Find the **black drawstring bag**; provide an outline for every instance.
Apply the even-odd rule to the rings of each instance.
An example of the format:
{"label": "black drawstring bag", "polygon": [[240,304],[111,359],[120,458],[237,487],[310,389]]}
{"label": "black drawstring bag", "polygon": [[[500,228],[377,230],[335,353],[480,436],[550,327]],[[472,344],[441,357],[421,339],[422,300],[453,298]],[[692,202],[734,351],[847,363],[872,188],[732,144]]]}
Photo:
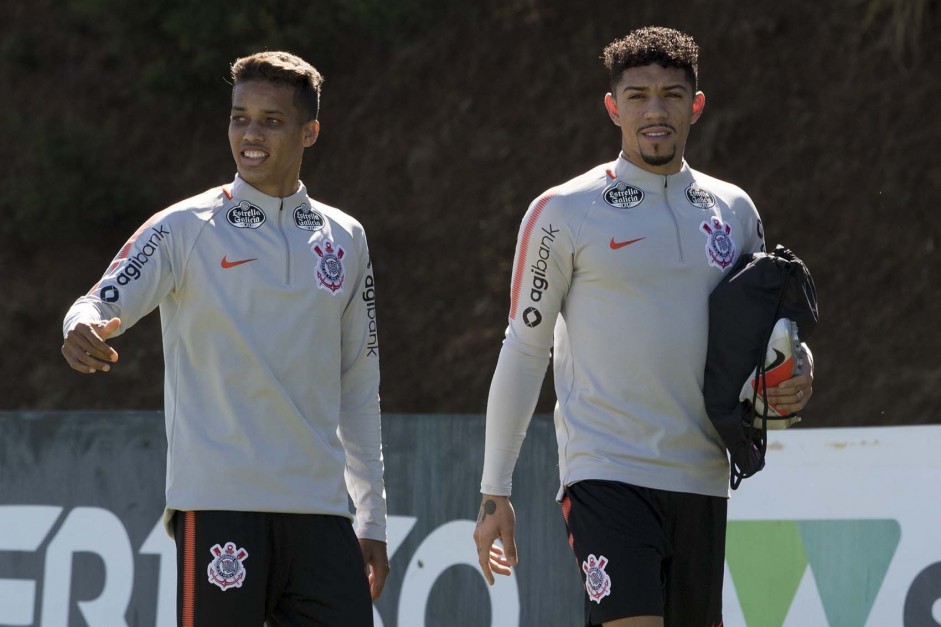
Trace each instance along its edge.
{"label": "black drawstring bag", "polygon": [[771,332],[778,318],[788,318],[797,324],[799,338],[802,343],[810,337],[818,320],[816,289],[808,268],[793,252],[778,245],[773,252],[743,255],[711,294],[709,302],[709,335],[704,381],[704,395],[706,412],[729,452],[731,464],[730,486],[735,490],[743,479],[754,475],[764,467],[767,441],[764,429],[756,429],[753,406],[740,400],[740,393],[745,382],[755,370],[762,375]]}

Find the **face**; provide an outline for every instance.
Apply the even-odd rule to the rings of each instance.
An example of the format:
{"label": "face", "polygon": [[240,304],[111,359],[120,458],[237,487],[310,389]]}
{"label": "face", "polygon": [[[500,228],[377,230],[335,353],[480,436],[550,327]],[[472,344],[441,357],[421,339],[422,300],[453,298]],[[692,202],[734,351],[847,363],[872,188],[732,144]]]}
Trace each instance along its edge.
{"label": "face", "polygon": [[705,97],[702,92],[694,93],[684,71],[679,68],[666,68],[656,64],[626,69],[614,92],[605,96],[605,106],[614,124],[621,128],[623,153],[630,162],[645,170],[659,174],[671,174],[680,171],[690,126],[698,120],[704,107]]}
{"label": "face", "polygon": [[237,82],[233,89],[231,114],[228,133],[230,145],[239,176],[258,190],[271,196],[282,197],[290,195],[298,189],[299,172],[304,149],[315,143],[320,127],[316,120],[305,121],[294,101],[295,90],[291,86],[257,80],[243,82]]}

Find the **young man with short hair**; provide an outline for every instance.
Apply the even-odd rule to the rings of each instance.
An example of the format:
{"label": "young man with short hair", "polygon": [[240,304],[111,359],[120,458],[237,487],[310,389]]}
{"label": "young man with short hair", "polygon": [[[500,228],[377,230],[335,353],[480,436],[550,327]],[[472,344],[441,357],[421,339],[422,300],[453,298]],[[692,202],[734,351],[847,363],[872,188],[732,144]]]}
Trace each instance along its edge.
{"label": "young man with short hair", "polygon": [[[621,131],[620,158],[545,192],[531,204],[520,229],[513,272],[509,324],[490,390],[480,512],[475,537],[480,565],[492,585],[494,572],[506,575],[517,562],[514,510],[509,500],[512,474],[552,351],[556,394],[555,422],[559,448],[560,504],[586,589],[586,625],[629,627],[714,627],[722,624],[722,585],[730,466],[723,443],[706,415],[702,390],[708,333],[708,296],[740,256],[765,250],[761,222],[751,199],[739,188],[691,169],[683,158],[690,127],[701,117],[706,98],[698,88],[698,47],[689,35],[667,28],[649,26],[612,43],[603,51],[612,90],[605,97],[606,112]],[[785,412],[800,412],[812,394],[812,373],[800,374],[768,391],[768,397]]]}
{"label": "young man with short hair", "polygon": [[[363,227],[349,215],[312,199],[298,177],[304,151],[316,142],[322,76],[301,58],[284,52],[265,52],[236,60],[231,69],[233,84],[229,139],[237,170],[234,182],[182,201],[154,215],[127,241],[99,282],[73,305],[65,317],[62,353],[71,367],[81,373],[108,372],[119,359],[106,340],[123,332],[159,305],[165,357],[165,412],[168,442],[166,524],[177,545],[179,624],[185,627],[229,626],[372,625],[372,600],[379,596],[388,572],[385,500],[378,391],[379,370],[374,281]],[[355,518],[349,511],[348,494],[355,504]]]}

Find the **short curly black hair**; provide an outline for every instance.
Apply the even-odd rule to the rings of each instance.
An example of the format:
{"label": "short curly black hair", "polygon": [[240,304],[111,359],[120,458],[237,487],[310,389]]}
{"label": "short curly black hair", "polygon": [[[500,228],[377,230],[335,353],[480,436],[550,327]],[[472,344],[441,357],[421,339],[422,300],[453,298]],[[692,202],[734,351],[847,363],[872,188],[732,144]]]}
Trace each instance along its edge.
{"label": "short curly black hair", "polygon": [[604,64],[608,71],[612,92],[626,69],[644,66],[656,63],[664,67],[674,67],[683,69],[695,93],[698,89],[698,61],[699,47],[690,35],[670,28],[654,26],[649,26],[632,31],[623,38],[610,43],[603,51]]}
{"label": "short curly black hair", "polygon": [[317,69],[296,55],[281,51],[266,51],[237,59],[231,66],[231,76],[233,83],[260,80],[288,85],[295,88],[295,102],[306,120],[314,120],[318,117],[321,90],[324,79]]}

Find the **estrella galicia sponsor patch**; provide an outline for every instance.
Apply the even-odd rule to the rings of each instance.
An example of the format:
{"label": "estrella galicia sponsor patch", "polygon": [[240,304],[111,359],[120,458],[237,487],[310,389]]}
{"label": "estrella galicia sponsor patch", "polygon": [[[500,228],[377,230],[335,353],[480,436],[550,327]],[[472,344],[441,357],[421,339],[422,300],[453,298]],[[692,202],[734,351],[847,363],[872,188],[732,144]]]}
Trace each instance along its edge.
{"label": "estrella galicia sponsor patch", "polygon": [[643,200],[645,195],[643,191],[638,188],[619,181],[607,187],[603,193],[604,200],[610,205],[617,208],[632,208],[638,206]]}
{"label": "estrella galicia sponsor patch", "polygon": [[99,292],[99,297],[102,301],[110,303],[116,302],[119,298],[119,290],[115,286],[111,285],[105,285]]}
{"label": "estrella galicia sponsor patch", "polygon": [[586,560],[582,563],[582,569],[585,574],[585,586],[590,599],[600,605],[603,598],[610,595],[612,584],[610,576],[605,572],[605,568],[609,561],[603,556],[596,557],[591,553]]}
{"label": "estrella galicia sponsor patch", "polygon": [[714,216],[710,220],[704,221],[700,228],[707,238],[705,248],[708,264],[723,271],[734,261],[736,253],[735,245],[731,235],[731,226],[722,222],[720,217]]}
{"label": "estrella galicia sponsor patch", "polygon": [[207,570],[209,582],[215,585],[224,591],[233,588],[241,587],[245,579],[247,572],[243,562],[248,556],[248,552],[243,548],[237,548],[233,542],[226,542],[223,548],[218,544],[214,545],[210,550],[213,556]]}
{"label": "estrella galicia sponsor patch", "polygon": [[345,253],[342,247],[336,246],[329,239],[313,245],[310,249],[320,258],[317,267],[316,274],[318,281],[318,287],[325,290],[334,295],[342,293],[345,274],[342,260]]}
{"label": "estrella galicia sponsor patch", "polygon": [[229,223],[237,228],[244,228],[255,229],[260,227],[266,220],[266,215],[260,208],[247,201],[242,200],[238,205],[233,207],[227,212],[226,216]]}
{"label": "estrella galicia sponsor patch", "polygon": [[703,209],[714,207],[716,203],[715,196],[710,192],[699,187],[697,183],[693,182],[686,190],[686,197],[693,206]]}
{"label": "estrella galicia sponsor patch", "polygon": [[296,226],[301,229],[309,231],[319,231],[324,227],[325,223],[324,216],[319,212],[310,208],[305,202],[294,209],[293,218]]}
{"label": "estrella galicia sponsor patch", "polygon": [[533,328],[539,325],[542,320],[542,316],[538,309],[534,307],[528,307],[523,313],[523,322],[528,327]]}

